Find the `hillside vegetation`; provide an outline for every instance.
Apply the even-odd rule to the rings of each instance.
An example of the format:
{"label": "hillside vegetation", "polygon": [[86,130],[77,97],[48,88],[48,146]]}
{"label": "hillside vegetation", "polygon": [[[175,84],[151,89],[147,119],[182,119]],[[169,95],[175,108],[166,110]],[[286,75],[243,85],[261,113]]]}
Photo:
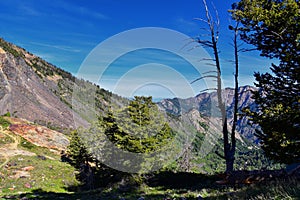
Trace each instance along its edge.
{"label": "hillside vegetation", "polygon": [[[132,99],[124,98],[103,89],[96,84],[76,77],[15,45],[0,38],[0,197],[6,199],[148,199],[300,199],[299,129],[300,131],[299,44],[299,2],[295,0],[265,1],[251,0],[242,0],[232,5],[231,16],[237,23],[234,28],[231,24],[228,29],[234,32],[235,89],[222,88],[221,73],[224,59],[219,57],[219,24],[218,13],[212,15],[206,0],[202,0],[206,15],[206,20],[201,20],[209,31],[208,39],[200,35],[195,42],[212,50],[216,71],[209,71],[207,76],[198,78],[212,77],[216,79],[215,92],[206,92],[187,99],[172,98],[154,104],[152,97],[136,96]],[[272,73],[254,73],[257,88],[249,86],[239,86],[239,52],[249,50],[239,49],[238,39],[254,46],[265,58],[275,58],[279,61],[270,67]]]}
{"label": "hillside vegetation", "polygon": [[[138,199],[142,197],[146,199],[166,199],[170,198],[175,199],[196,199],[201,197],[207,199],[269,199],[273,198],[280,199],[296,199],[299,195],[300,187],[299,182],[296,178],[280,177],[273,179],[269,177],[267,183],[261,179],[258,183],[253,182],[251,185],[244,183],[247,179],[240,178],[241,183],[237,185],[224,185],[216,183],[222,179],[222,175],[206,175],[182,172],[166,172],[144,176],[142,185],[138,185],[133,179],[125,185],[121,182],[91,191],[79,191],[80,184],[76,179],[76,169],[66,162],[61,162],[61,158],[59,154],[53,152],[46,148],[39,147],[14,134],[3,127],[1,129],[1,142],[4,134],[11,139],[4,140],[7,153],[14,150],[23,151],[21,155],[10,155],[7,161],[4,160],[3,154],[1,154],[1,164],[5,162],[5,165],[1,165],[0,171],[1,179],[0,196],[5,199],[17,199],[26,197],[26,199],[92,199],[105,199],[109,200],[118,199]],[[266,176],[257,174],[256,177],[248,175],[243,175],[246,177],[251,177],[252,180],[256,178],[262,179]],[[8,147],[17,144],[17,147]]]}
{"label": "hillside vegetation", "polygon": [[[201,94],[194,99],[180,100],[176,99],[163,101],[156,105],[151,103],[154,115],[161,122],[165,121],[167,125],[176,136],[172,148],[180,151],[176,159],[164,166],[161,172],[139,175],[122,174],[105,166],[101,169],[92,168],[99,179],[93,182],[94,186],[87,189],[97,189],[88,192],[82,177],[81,169],[72,164],[61,151],[66,151],[71,131],[77,126],[69,126],[75,121],[85,127],[93,128],[96,114],[103,129],[109,125],[111,130],[117,130],[114,124],[109,124],[112,118],[127,124],[132,120],[138,124],[142,122],[155,127],[155,123],[149,121],[145,117],[149,111],[144,107],[143,120],[137,113],[140,105],[102,89],[98,86],[87,81],[77,79],[69,73],[56,67],[18,47],[1,39],[2,57],[7,64],[2,66],[2,81],[4,88],[8,88],[1,99],[3,105],[13,105],[24,98],[23,94],[32,101],[24,107],[12,106],[3,108],[7,113],[0,118],[1,130],[0,151],[1,170],[1,194],[7,198],[15,198],[24,197],[29,198],[51,199],[61,197],[68,199],[136,199],[143,197],[151,199],[176,198],[194,199],[199,197],[215,199],[232,197],[238,199],[247,192],[248,197],[258,198],[271,196],[280,193],[280,197],[293,197],[298,195],[299,187],[288,187],[298,179],[281,177],[282,171],[270,171],[262,172],[256,171],[253,176],[248,170],[270,169],[281,169],[280,165],[271,163],[262,153],[258,146],[246,140],[254,136],[248,132],[238,136],[237,153],[235,168],[241,171],[239,179],[227,180],[222,173],[226,166],[215,152],[222,148],[222,141],[218,132],[218,128],[211,120],[217,121],[217,118],[209,118],[206,112],[208,107],[213,103],[215,94]],[[127,127],[120,127],[119,132],[108,132],[113,142],[122,146],[124,141],[130,141],[130,147],[127,142],[123,148],[130,151],[153,151],[156,147],[154,143],[164,142],[173,134],[147,140],[142,143],[126,133],[137,125],[132,125]],[[13,80],[19,81],[21,78],[29,82],[19,82],[21,87],[17,88],[13,86]],[[214,146],[203,157],[203,145]],[[205,138],[207,134],[216,139],[206,143]],[[49,97],[47,103],[34,96]],[[274,180],[269,186],[264,185],[265,180]],[[241,104],[250,105],[254,102],[245,102],[241,97]],[[261,188],[268,189],[266,194],[258,192]],[[223,91],[229,97],[232,91],[228,89]],[[47,108],[47,119],[42,113]],[[16,77],[12,75],[10,70],[16,71]],[[74,96],[74,86],[79,92]],[[230,97],[226,106],[231,107]],[[85,133],[90,129],[78,129]],[[247,86],[239,90],[250,90]],[[126,115],[126,109],[133,114]],[[241,120],[241,127],[247,122]],[[93,156],[89,163],[95,163]],[[8,100],[13,101],[9,104],[4,103]],[[12,66],[11,62],[20,63]],[[28,120],[18,119],[22,116]],[[41,91],[33,94],[33,90]],[[249,94],[245,92],[245,100]],[[93,103],[96,107],[88,107]],[[186,141],[187,136],[192,139]],[[137,127],[137,131],[143,131]]]}

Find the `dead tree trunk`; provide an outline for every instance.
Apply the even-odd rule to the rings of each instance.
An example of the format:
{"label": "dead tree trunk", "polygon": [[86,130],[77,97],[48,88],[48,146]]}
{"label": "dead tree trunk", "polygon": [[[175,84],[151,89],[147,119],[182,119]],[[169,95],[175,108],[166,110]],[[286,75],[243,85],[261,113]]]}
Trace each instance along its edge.
{"label": "dead tree trunk", "polygon": [[[236,141],[235,134],[238,116],[238,103],[239,93],[238,89],[239,87],[238,80],[239,70],[238,45],[238,35],[239,37],[238,28],[238,22],[235,27],[229,26],[229,29],[234,31],[234,37],[233,42],[234,48],[235,68],[235,79],[234,102],[233,119],[233,123],[231,133],[231,145],[228,151],[228,156],[226,159],[226,166],[231,167],[228,169],[228,173],[229,172],[233,171],[233,166],[235,158],[236,145]],[[228,165],[227,163],[228,161]]]}
{"label": "dead tree trunk", "polygon": [[211,14],[207,5],[206,0],[203,0],[204,7],[206,12],[206,19],[198,19],[204,22],[208,25],[209,29],[208,29],[210,36],[210,40],[204,40],[200,38],[196,38],[196,42],[205,47],[207,47],[213,50],[214,58],[215,65],[217,70],[217,74],[215,77],[217,80],[217,89],[216,87],[217,92],[218,106],[220,110],[222,119],[221,121],[223,129],[222,131],[223,137],[223,147],[224,155],[217,154],[221,156],[221,157],[225,159],[226,165],[226,173],[232,173],[234,170],[234,165],[236,145],[235,131],[236,127],[237,120],[238,104],[238,67],[239,69],[238,60],[238,47],[237,43],[238,35],[238,26],[232,29],[234,32],[234,43],[235,65],[235,80],[234,103],[234,109],[233,124],[230,138],[232,142],[229,142],[229,133],[227,123],[227,117],[226,106],[222,96],[222,89],[221,66],[221,62],[220,64],[218,45],[217,46],[219,35],[219,20],[217,11],[216,13],[216,22]]}

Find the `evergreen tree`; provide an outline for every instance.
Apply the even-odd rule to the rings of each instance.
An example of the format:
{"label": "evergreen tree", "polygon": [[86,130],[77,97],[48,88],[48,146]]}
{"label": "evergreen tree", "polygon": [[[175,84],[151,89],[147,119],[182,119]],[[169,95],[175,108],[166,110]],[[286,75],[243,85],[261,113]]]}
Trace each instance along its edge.
{"label": "evergreen tree", "polygon": [[152,101],[152,97],[135,96],[135,100],[131,101],[127,109],[130,116],[134,123],[138,124],[140,126],[148,124],[150,120],[150,109],[154,107],[154,103]]}
{"label": "evergreen tree", "polygon": [[72,165],[76,167],[78,170],[83,164],[85,165],[90,161],[92,160],[91,155],[87,150],[86,146],[84,144],[81,139],[77,130],[71,132],[71,136],[70,143],[68,147],[67,154],[70,160]]}
{"label": "evergreen tree", "polygon": [[147,153],[155,150],[166,145],[169,139],[172,138],[173,133],[168,123],[164,120],[157,107],[152,101],[152,97],[138,97],[136,96],[134,100],[131,101],[127,107],[118,111],[111,112],[105,117],[101,120],[100,125],[105,129],[105,134],[109,139],[112,142],[118,147],[125,150],[136,153]]}
{"label": "evergreen tree", "polygon": [[[95,162],[95,159],[93,159],[91,154],[88,151],[79,134],[78,130],[76,130],[71,133],[71,137],[69,147],[68,145],[67,155],[69,159],[71,165],[73,165],[79,172],[80,173],[76,175],[76,177],[82,184],[82,188],[86,189],[90,189],[89,190],[94,188],[94,171],[90,164],[90,163]],[[97,161],[96,164],[97,166]]]}
{"label": "evergreen tree", "polygon": [[279,59],[279,65],[272,64],[271,69],[273,73],[255,73],[256,82],[255,84],[259,89],[252,94],[257,106],[256,110],[246,109],[245,113],[249,116],[253,123],[257,124],[261,127],[257,132],[257,136],[261,139],[262,147],[267,155],[274,160],[284,163],[300,162],[300,68],[299,64],[300,60],[300,5],[298,0],[243,0],[234,5],[232,11],[234,19],[243,24],[242,35],[242,39],[246,42],[253,45],[260,51],[262,56]]}

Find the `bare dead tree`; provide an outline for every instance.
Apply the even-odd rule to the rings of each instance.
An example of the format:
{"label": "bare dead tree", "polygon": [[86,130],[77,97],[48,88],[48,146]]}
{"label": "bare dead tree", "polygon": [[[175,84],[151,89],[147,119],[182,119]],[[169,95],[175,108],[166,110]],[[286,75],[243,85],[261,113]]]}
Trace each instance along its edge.
{"label": "bare dead tree", "polygon": [[231,132],[231,141],[229,144],[229,133],[227,123],[227,119],[226,106],[224,101],[222,97],[222,88],[221,69],[221,65],[219,55],[218,45],[219,33],[219,29],[220,23],[217,10],[215,9],[216,14],[216,19],[212,16],[209,10],[206,0],[203,0],[206,15],[206,19],[197,18],[197,20],[204,22],[208,25],[208,31],[210,37],[208,41],[199,37],[194,40],[203,47],[211,49],[213,52],[214,58],[213,60],[215,64],[216,70],[216,75],[208,75],[199,78],[192,82],[200,80],[204,78],[216,78],[217,82],[217,89],[216,87],[217,94],[218,106],[221,113],[222,123],[223,131],[222,129],[223,137],[223,147],[224,155],[219,154],[221,153],[216,152],[219,156],[225,159],[226,165],[226,173],[232,173],[234,169],[233,165],[234,165],[236,145],[235,131],[237,122],[238,106],[238,71],[239,67],[238,56],[238,24],[234,27],[230,26],[229,28],[234,31],[234,38],[233,40],[235,60],[235,79],[234,102],[234,109],[233,124]]}
{"label": "bare dead tree", "polygon": [[233,171],[233,166],[235,158],[236,145],[236,141],[235,134],[238,116],[238,106],[239,90],[238,92],[239,84],[238,80],[239,72],[239,59],[238,55],[239,49],[238,42],[239,32],[239,24],[237,23],[235,27],[231,26],[228,26],[230,30],[234,31],[234,37],[233,41],[234,51],[235,74],[235,79],[234,98],[234,104],[233,119],[233,123],[231,133],[231,144],[229,148],[227,153],[226,161],[226,165],[228,171],[229,172]]}

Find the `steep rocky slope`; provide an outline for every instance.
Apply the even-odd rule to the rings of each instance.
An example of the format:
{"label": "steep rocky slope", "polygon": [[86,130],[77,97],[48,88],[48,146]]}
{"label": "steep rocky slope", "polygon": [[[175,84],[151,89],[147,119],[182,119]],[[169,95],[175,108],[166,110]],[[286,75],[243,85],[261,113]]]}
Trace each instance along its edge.
{"label": "steep rocky slope", "polygon": [[[113,102],[121,101],[117,103],[125,100],[115,95],[114,95],[87,81],[77,79],[69,73],[49,63],[19,47],[0,39],[0,115],[9,112],[14,116],[17,116],[39,124],[58,128],[60,129],[81,127],[87,127],[90,121],[90,116],[95,116],[97,113],[102,112],[112,104],[117,105]],[[80,90],[82,95],[73,95],[73,90],[75,87]],[[86,101],[93,101],[92,104]]]}
{"label": "steep rocky slope", "polygon": [[[128,100],[105,90],[96,85],[84,80],[78,79],[69,73],[49,63],[19,47],[0,39],[0,115],[9,112],[14,116],[17,116],[48,127],[60,129],[71,128],[75,128],[80,126],[87,127],[97,115],[105,113],[110,107],[119,107],[127,103]],[[203,124],[211,126],[217,131],[218,127],[220,114],[217,107],[217,99],[216,92],[211,93],[203,93],[191,98],[185,99],[167,99],[163,100],[158,104],[161,109],[172,115],[177,116],[181,115],[182,125],[183,129],[190,129],[183,127],[192,125],[198,132],[203,132]],[[255,106],[251,97],[251,90],[256,89],[249,86],[239,87],[239,109],[248,106]],[[257,141],[254,136],[254,129],[248,125],[246,118],[239,118],[237,130],[240,134],[253,141]],[[222,92],[226,101],[227,111],[229,119],[232,119],[233,96],[233,89],[227,88]],[[178,129],[175,122],[170,121],[173,128]],[[74,88],[79,92],[74,92]]]}
{"label": "steep rocky slope", "polygon": [[[166,99],[162,100],[159,104],[160,107],[170,113],[177,116],[187,116],[191,121],[191,122],[196,128],[199,127],[199,123],[203,122],[207,124],[217,124],[217,122],[211,122],[220,118],[220,112],[217,106],[217,92],[212,92],[210,93],[202,93],[194,97],[186,99],[180,99],[176,98],[172,99]],[[239,88],[239,95],[238,108],[240,113],[243,108],[248,106],[251,107],[255,107],[254,99],[251,99],[251,91],[256,90],[256,88],[249,86],[243,86]],[[244,117],[239,117],[238,122],[237,128],[237,132],[252,141],[258,143],[257,139],[254,135],[255,131],[255,127],[250,126],[247,119]],[[229,120],[229,125],[232,125],[233,111],[234,89],[230,88],[227,88],[222,91],[222,95],[224,99],[227,110],[227,115]]]}

